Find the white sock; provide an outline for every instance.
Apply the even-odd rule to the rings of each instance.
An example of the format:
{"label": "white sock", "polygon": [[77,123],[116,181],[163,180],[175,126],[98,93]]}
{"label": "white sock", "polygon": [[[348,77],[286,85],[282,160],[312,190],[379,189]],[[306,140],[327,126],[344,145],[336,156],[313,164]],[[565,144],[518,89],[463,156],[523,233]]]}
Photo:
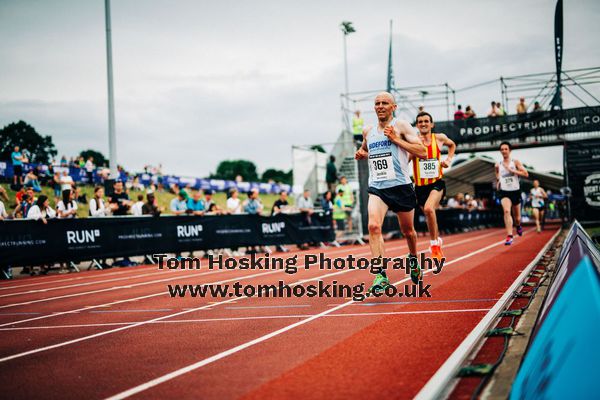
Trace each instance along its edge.
{"label": "white sock", "polygon": [[430,240],[430,246],[434,246],[438,245],[438,241],[437,239],[435,240]]}

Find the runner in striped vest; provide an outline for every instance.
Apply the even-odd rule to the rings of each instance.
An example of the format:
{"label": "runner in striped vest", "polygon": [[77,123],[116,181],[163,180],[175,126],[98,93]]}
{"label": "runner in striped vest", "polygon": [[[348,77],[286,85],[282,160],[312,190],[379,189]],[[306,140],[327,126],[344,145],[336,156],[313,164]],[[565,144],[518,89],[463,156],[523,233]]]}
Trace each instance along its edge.
{"label": "runner in striped vest", "polygon": [[[427,148],[427,158],[423,159],[416,157],[412,157],[413,161],[413,174],[415,185],[415,190],[418,203],[425,215],[430,236],[430,244],[431,254],[433,258],[441,259],[443,255],[441,248],[442,244],[442,240],[439,236],[437,221],[435,210],[439,207],[440,202],[445,194],[445,183],[442,178],[443,176],[443,168],[448,168],[450,165],[455,152],[456,144],[443,133],[432,133],[433,123],[432,116],[426,112],[421,112],[417,115],[416,123],[421,141]],[[448,146],[448,155],[442,162],[440,146]]]}

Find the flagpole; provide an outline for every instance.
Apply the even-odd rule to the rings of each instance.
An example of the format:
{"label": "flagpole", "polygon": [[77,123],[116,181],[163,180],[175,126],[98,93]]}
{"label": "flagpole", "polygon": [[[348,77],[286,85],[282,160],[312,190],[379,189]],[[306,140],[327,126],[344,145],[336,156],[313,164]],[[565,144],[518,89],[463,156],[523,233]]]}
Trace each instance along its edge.
{"label": "flagpole", "polygon": [[112,57],[111,27],[110,4],[110,0],[105,0],[105,13],[106,35],[107,66],[108,100],[109,134],[109,151],[110,175],[110,179],[117,179],[119,176],[117,165],[116,144],[115,121],[114,101],[113,84]]}

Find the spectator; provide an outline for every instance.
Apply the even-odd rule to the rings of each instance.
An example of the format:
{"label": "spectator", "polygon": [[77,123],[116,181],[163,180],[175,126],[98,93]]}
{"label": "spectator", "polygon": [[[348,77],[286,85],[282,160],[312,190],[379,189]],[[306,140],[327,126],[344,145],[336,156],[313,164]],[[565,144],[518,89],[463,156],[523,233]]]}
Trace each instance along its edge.
{"label": "spectator", "polygon": [[328,191],[324,193],[320,201],[321,208],[322,208],[324,212],[333,212],[333,205],[332,192],[328,190]]}
{"label": "spectator", "polygon": [[187,211],[189,214],[198,215],[200,216],[204,214],[206,210],[205,203],[202,197],[202,192],[199,190],[194,192],[192,197],[188,199],[187,204]]}
{"label": "spectator", "polygon": [[354,206],[354,198],[352,189],[348,183],[346,176],[341,176],[340,179],[340,184],[336,187],[336,191],[339,195],[339,191],[342,190],[343,191],[343,195],[344,209],[346,213],[347,217],[346,218],[348,231],[352,231],[353,227],[352,226],[352,210]]}
{"label": "spectator", "polygon": [[35,194],[32,187],[26,187],[26,193],[29,197],[30,198],[32,203],[35,203],[37,200],[36,196],[35,198]]}
{"label": "spectator", "polygon": [[465,195],[465,206],[468,211],[472,211],[478,209],[478,202],[473,198],[469,195],[467,195],[469,194]]}
{"label": "spectator", "polygon": [[333,219],[335,227],[336,233],[336,238],[342,232],[344,232],[346,228],[346,223],[345,225],[346,218],[347,208],[344,204],[344,193],[343,189],[339,189],[333,203]]}
{"label": "spectator", "polygon": [[254,188],[248,194],[248,198],[243,204],[244,213],[245,212],[249,214],[260,215],[264,208],[262,203],[259,198],[259,193],[258,189]]}
{"label": "spectator", "polygon": [[239,193],[237,189],[236,188],[232,188],[231,190],[230,188],[230,196],[227,200],[226,207],[227,207],[227,211],[231,214],[240,214],[242,213],[242,209],[241,202],[239,198]]}
{"label": "spectator", "polygon": [[418,113],[424,112],[425,111],[424,106],[425,105],[420,104],[422,105],[419,105],[418,109]]}
{"label": "spectator", "polygon": [[142,208],[144,204],[143,200],[144,198],[143,194],[139,194],[138,193],[137,198],[138,201],[134,203],[131,207],[131,214],[134,216],[142,216],[143,214]]}
{"label": "spectator", "polygon": [[34,191],[38,193],[42,191],[37,175],[34,173],[34,169],[32,167],[27,173],[25,177],[24,184],[25,186],[32,187]]}
{"label": "spectator", "polygon": [[104,217],[109,215],[110,209],[106,207],[104,196],[104,188],[101,186],[96,186],[94,190],[94,194],[93,198],[89,201],[89,212],[90,216],[95,217]]}
{"label": "spectator", "polygon": [[460,209],[464,208],[463,202],[464,200],[464,196],[462,193],[458,193],[458,194],[448,200],[447,206],[450,208],[456,209]]}
{"label": "spectator", "polygon": [[288,196],[288,194],[285,190],[281,190],[283,191],[280,191],[280,195],[279,199],[276,200],[273,205],[271,215],[276,215],[280,213],[285,213],[289,212],[289,204],[287,200]]}
{"label": "spectator", "polygon": [[86,162],[85,163],[84,167],[86,172],[88,184],[93,185],[94,185],[93,173],[96,167],[93,162],[94,161],[93,157],[90,156]]}
{"label": "spectator", "polygon": [[0,199],[0,221],[8,218],[8,213],[7,215],[6,209],[3,202]]}
{"label": "spectator", "polygon": [[27,162],[27,161],[21,152],[19,146],[14,146],[14,150],[11,154],[11,159],[13,167],[13,183],[15,188],[23,184],[23,180],[22,176],[23,170],[23,163]]}
{"label": "spectator", "polygon": [[57,205],[57,211],[58,217],[63,219],[68,218],[77,218],[77,210],[78,208],[77,203],[74,199],[74,191],[67,189],[62,192],[62,198]]}
{"label": "spectator", "polygon": [[538,100],[534,102],[534,107],[532,111],[533,112],[542,112],[543,110]]}
{"label": "spectator", "polygon": [[133,190],[142,191],[145,189],[144,185],[141,183],[138,175],[136,175],[133,179],[131,186]]}
{"label": "spectator", "polygon": [[520,97],[519,102],[516,107],[516,111],[518,115],[522,115],[527,113],[527,106],[525,102],[525,98],[524,97]]}
{"label": "spectator", "polygon": [[83,156],[81,156],[77,159],[76,166],[77,167],[81,169],[84,169],[86,164],[86,162]]}
{"label": "spectator", "polygon": [[353,136],[355,140],[360,140],[362,141],[363,130],[364,126],[364,119],[360,117],[361,114],[359,110],[356,110],[354,114],[356,114],[355,115],[352,120],[353,132]]}
{"label": "spectator", "polygon": [[60,162],[60,166],[63,167],[68,167],[68,163],[67,159],[65,155],[64,154],[61,158]]}
{"label": "spectator", "polygon": [[465,110],[464,118],[467,119],[469,119],[476,118],[476,114],[473,110],[470,105],[468,105]]}
{"label": "spectator", "polygon": [[155,199],[154,193],[148,193],[147,196],[147,202],[143,205],[142,210],[143,215],[152,215],[156,217],[160,216],[161,212],[165,210],[161,207],[158,207],[157,204],[156,197]]}
{"label": "spectator", "polygon": [[[312,200],[310,196],[310,191],[307,189],[305,189],[302,196],[297,200],[297,206],[302,215],[303,215],[304,221],[308,226],[312,224],[311,216],[314,212],[314,205]],[[299,250],[308,250],[308,243],[303,243],[298,245]]]}
{"label": "spectator", "polygon": [[27,219],[32,219],[37,220],[41,219],[44,224],[47,224],[47,219],[56,218],[56,213],[50,206],[48,197],[44,195],[40,195],[37,201],[30,209],[27,215]]}
{"label": "spectator", "polygon": [[61,192],[63,192],[66,190],[72,190],[74,185],[74,182],[71,176],[69,175],[68,170],[64,169],[62,175],[60,179],[61,187]]}
{"label": "spectator", "polygon": [[487,115],[489,117],[495,117],[499,116],[498,112],[499,112],[497,105],[498,104],[494,101],[492,101],[491,104],[491,108]]}
{"label": "spectator", "polygon": [[[328,188],[328,190],[334,190],[336,182],[338,179],[337,173],[337,169],[335,164],[335,160],[336,160],[334,156],[330,156],[329,161],[326,166],[326,181]],[[362,131],[361,134],[362,136]]]}
{"label": "spectator", "polygon": [[56,202],[58,202],[58,198],[61,196],[61,176],[59,172],[55,172],[52,179],[51,184],[52,187],[54,191],[54,195],[56,199]]}
{"label": "spectator", "polygon": [[20,203],[18,203],[18,204],[13,212],[13,218],[17,219],[20,218],[26,218],[28,214],[28,212],[32,206],[33,204],[33,198],[28,194],[26,193],[22,195],[22,199]]}
{"label": "spectator", "polygon": [[1,186],[0,187],[0,198],[4,198],[6,202],[9,202],[9,198],[7,193],[5,189]]}
{"label": "spectator", "polygon": [[[206,210],[208,210],[211,208],[212,204],[216,204],[213,198],[214,191],[210,189],[208,189],[204,192],[205,194],[204,205]],[[217,205],[217,210],[221,210],[220,209]]]}
{"label": "spectator", "polygon": [[109,207],[113,215],[118,216],[123,216],[127,214],[131,206],[131,202],[128,195],[124,192],[123,181],[117,180],[113,185],[113,193],[108,197]]}
{"label": "spectator", "polygon": [[15,197],[15,204],[20,204],[23,200],[23,195],[25,195],[27,191],[25,186],[21,186],[19,190],[16,192]]}
{"label": "spectator", "polygon": [[74,199],[79,203],[84,204],[88,204],[87,195],[88,194],[82,193],[81,188],[74,185],[73,184]]}
{"label": "spectator", "polygon": [[506,116],[507,114],[505,110],[501,104],[502,103],[497,102],[496,104],[497,110],[497,115],[500,116]]}
{"label": "spectator", "polygon": [[454,114],[454,120],[462,120],[466,118],[465,115],[466,114],[462,111],[462,107],[460,104],[457,106],[457,110]]}
{"label": "spectator", "polygon": [[187,204],[188,196],[184,189],[180,189],[175,198],[171,200],[170,204],[170,208],[171,212],[175,215],[184,215],[187,210]]}

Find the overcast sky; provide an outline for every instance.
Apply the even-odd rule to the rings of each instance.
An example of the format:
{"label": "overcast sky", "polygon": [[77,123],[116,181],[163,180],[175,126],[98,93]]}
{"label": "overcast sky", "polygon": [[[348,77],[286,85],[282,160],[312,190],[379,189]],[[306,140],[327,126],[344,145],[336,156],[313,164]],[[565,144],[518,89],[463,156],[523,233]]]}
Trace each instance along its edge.
{"label": "overcast sky", "polygon": [[[270,167],[291,169],[291,145],[335,142],[341,128],[340,94],[344,89],[342,37],[338,24],[344,20],[352,21],[357,31],[348,37],[350,92],[385,88],[390,18],[394,21],[393,51],[396,85],[401,87],[448,82],[455,89],[505,76],[554,70],[553,30],[554,0],[502,1],[254,1],[112,0],[112,29],[118,161],[128,169],[138,171],[146,164],[163,164],[164,172],[192,176],[204,176],[214,171],[220,160],[241,158],[253,160],[261,171]],[[34,126],[41,134],[52,136],[60,155],[75,156],[81,149],[94,148],[108,156],[104,0],[0,0],[0,126],[23,119]],[[600,1],[565,1],[564,69],[600,66]],[[560,147],[519,153],[519,158],[541,170],[560,170],[563,161]],[[486,114],[490,99],[500,100],[499,85],[491,85],[476,91],[459,93],[458,102],[471,104],[479,115]],[[437,119],[445,119],[446,110],[432,110]]]}

